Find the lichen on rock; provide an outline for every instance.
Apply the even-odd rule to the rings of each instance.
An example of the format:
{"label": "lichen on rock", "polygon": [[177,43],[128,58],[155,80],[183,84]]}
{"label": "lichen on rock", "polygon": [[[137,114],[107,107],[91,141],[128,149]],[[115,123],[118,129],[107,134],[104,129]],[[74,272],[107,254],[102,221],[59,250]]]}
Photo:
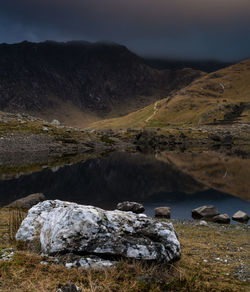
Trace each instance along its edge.
{"label": "lichen on rock", "polygon": [[46,254],[52,255],[59,253],[72,253],[80,255],[96,255],[102,258],[114,260],[124,258],[128,258],[161,262],[171,262],[179,259],[181,254],[180,244],[174,229],[171,223],[159,222],[142,214],[137,215],[131,212],[116,211],[106,211],[96,207],[79,205],[75,203],[64,202],[57,200],[48,200],[40,203],[30,209],[28,215],[21,224],[16,236],[16,240],[31,242],[38,239],[40,240],[42,251]]}

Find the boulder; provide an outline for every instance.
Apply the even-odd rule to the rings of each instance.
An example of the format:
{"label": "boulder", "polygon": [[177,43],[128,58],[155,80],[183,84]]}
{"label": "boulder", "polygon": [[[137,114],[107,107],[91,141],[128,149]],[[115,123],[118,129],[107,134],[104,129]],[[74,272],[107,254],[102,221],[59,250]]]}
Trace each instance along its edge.
{"label": "boulder", "polygon": [[65,285],[58,289],[56,292],[82,292],[82,290],[74,284],[69,283]]}
{"label": "boulder", "polygon": [[23,198],[17,200],[8,205],[7,207],[11,207],[26,208],[28,209],[42,201],[46,200],[46,198],[44,194],[40,193],[35,193]]}
{"label": "boulder", "polygon": [[219,215],[218,215],[214,217],[213,218],[213,222],[223,224],[230,224],[230,218],[228,214],[221,214]]}
{"label": "boulder", "polygon": [[243,223],[247,223],[249,219],[249,215],[248,217],[247,213],[244,212],[240,210],[234,214],[232,218],[232,220]]}
{"label": "boulder", "polygon": [[129,212],[130,211],[137,214],[143,213],[145,210],[144,206],[141,204],[136,202],[132,202],[126,201],[127,202],[118,203],[117,208],[116,206],[117,210]]}
{"label": "boulder", "polygon": [[211,219],[219,214],[218,210],[213,206],[202,206],[193,210],[192,211],[192,217],[195,219]]}
{"label": "boulder", "polygon": [[71,253],[75,254],[90,255],[94,255],[107,260],[115,260],[125,258],[145,260],[165,263],[172,262],[179,259],[181,255],[180,244],[172,224],[165,222],[158,222],[150,218],[143,214],[134,214],[131,212],[123,212],[118,210],[112,211],[105,211],[97,207],[79,205],[75,203],[64,202],[57,200],[49,200],[40,203],[30,209],[27,216],[22,223],[16,235],[16,240],[30,243],[40,241],[41,248],[42,252],[48,255]]}
{"label": "boulder", "polygon": [[160,218],[165,218],[170,219],[171,215],[171,211],[170,207],[157,207],[159,208],[155,208],[155,217]]}

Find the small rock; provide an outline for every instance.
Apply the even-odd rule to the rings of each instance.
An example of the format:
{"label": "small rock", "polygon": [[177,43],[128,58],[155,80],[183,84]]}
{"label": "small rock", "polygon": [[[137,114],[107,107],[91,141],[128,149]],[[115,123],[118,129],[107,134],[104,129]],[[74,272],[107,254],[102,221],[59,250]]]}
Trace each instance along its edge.
{"label": "small rock", "polygon": [[247,223],[249,219],[249,215],[248,217],[247,213],[244,212],[240,210],[234,214],[232,218],[232,220],[243,223]]}
{"label": "small rock", "polygon": [[202,222],[201,220],[199,224],[200,226],[204,226],[208,227],[209,226],[207,222],[202,220]]}
{"label": "small rock", "polygon": [[113,266],[114,265],[118,263],[115,261],[105,260],[100,258],[96,256],[90,256],[88,257],[84,257],[80,258],[79,262],[79,266],[81,267],[88,268],[96,269],[100,269]]}
{"label": "small rock", "polygon": [[218,210],[213,206],[202,206],[193,210],[192,211],[192,217],[195,219],[211,219],[219,214]]}
{"label": "small rock", "polygon": [[15,254],[15,250],[12,248],[8,248],[0,250],[0,262],[1,260],[4,261],[10,261],[13,257]]}
{"label": "small rock", "polygon": [[155,208],[155,217],[160,218],[165,218],[170,219],[171,215],[171,211],[170,207],[157,207],[159,208]]}
{"label": "small rock", "polygon": [[56,126],[60,126],[61,123],[57,120],[55,118],[52,122],[52,124]]}
{"label": "small rock", "polygon": [[8,205],[7,207],[11,207],[26,208],[28,209],[42,201],[46,200],[46,198],[44,194],[40,193],[35,193],[37,194],[32,194],[28,196],[17,200]]}
{"label": "small rock", "polygon": [[216,142],[220,142],[221,141],[221,137],[217,135],[213,134],[212,134],[208,137],[211,139]]}
{"label": "small rock", "polygon": [[82,290],[74,284],[71,284],[69,283],[65,285],[57,290],[56,292],[82,292]]}
{"label": "small rock", "polygon": [[48,132],[50,130],[46,127],[44,127],[41,129],[45,132]]}
{"label": "small rock", "polygon": [[137,214],[143,213],[145,210],[144,206],[141,204],[136,202],[132,202],[126,201],[127,202],[118,203],[117,208],[118,210],[123,211],[129,212],[130,211]]}
{"label": "small rock", "polygon": [[213,222],[223,224],[230,224],[230,218],[228,214],[221,214],[219,215],[218,215],[214,217],[213,218]]}

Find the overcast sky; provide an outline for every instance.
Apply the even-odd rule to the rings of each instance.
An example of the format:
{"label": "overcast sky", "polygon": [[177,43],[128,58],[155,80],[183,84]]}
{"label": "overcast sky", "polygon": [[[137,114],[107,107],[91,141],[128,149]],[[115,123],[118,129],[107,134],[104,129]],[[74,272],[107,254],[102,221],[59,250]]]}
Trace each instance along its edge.
{"label": "overcast sky", "polygon": [[250,57],[250,0],[0,0],[0,42],[14,43],[25,40],[34,41],[55,40],[59,41],[76,40],[86,40],[90,41],[109,40],[126,45],[134,51],[142,55],[158,57],[180,58],[234,60]]}

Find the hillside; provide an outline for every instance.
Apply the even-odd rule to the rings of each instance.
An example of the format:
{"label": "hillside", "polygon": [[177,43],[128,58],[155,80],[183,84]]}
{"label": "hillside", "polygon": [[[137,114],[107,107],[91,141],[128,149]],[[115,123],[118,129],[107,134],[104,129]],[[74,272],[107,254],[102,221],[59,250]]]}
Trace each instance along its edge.
{"label": "hillside", "polygon": [[174,90],[182,88],[191,83],[194,79],[204,75],[200,70],[184,69],[175,71],[154,69],[146,65],[143,59],[131,52],[126,47],[112,43],[100,43],[76,42],[60,43],[49,41],[42,43],[36,43],[24,42],[12,45],[0,44],[0,110],[7,112],[26,113],[48,120],[57,119],[72,126],[84,126],[94,121],[109,117],[118,117],[146,106],[167,95]]}
{"label": "hillside", "polygon": [[189,126],[227,124],[231,124],[237,122],[246,123],[250,123],[250,59],[244,61],[231,66],[209,74],[195,81],[191,84],[175,93],[169,95],[164,99],[160,100],[153,104],[119,119],[112,119],[93,124],[91,127],[96,128],[116,128],[139,127],[155,127],[178,126]]}

